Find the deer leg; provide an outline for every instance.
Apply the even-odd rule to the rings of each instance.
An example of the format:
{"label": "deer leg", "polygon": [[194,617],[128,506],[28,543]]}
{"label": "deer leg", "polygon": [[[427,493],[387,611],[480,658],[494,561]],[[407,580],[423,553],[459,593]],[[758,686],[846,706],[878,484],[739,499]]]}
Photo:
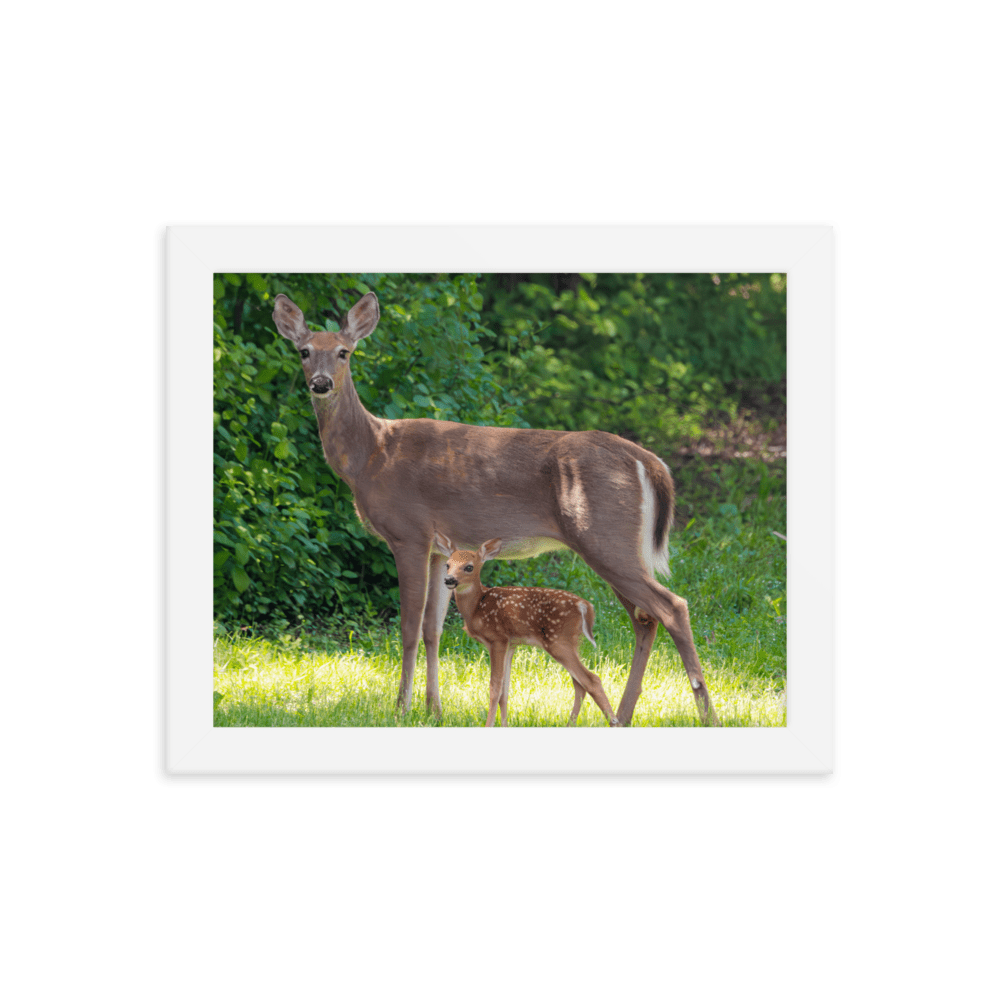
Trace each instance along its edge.
{"label": "deer leg", "polygon": [[570,674],[571,679],[573,684],[575,697],[573,706],[567,727],[574,726],[576,722],[586,692],[582,685]]}
{"label": "deer leg", "polygon": [[611,726],[619,726],[619,721],[612,709],[599,677],[584,665],[572,643],[560,643],[545,648],[550,655],[563,665],[573,679],[589,693],[608,720]]}
{"label": "deer leg", "polygon": [[667,591],[671,598],[679,604],[674,613],[674,628],[665,625],[675,643],[683,661],[703,724],[714,726],[720,725],[705,682],[690,623],[687,602]]}
{"label": "deer leg", "polygon": [[491,728],[494,724],[498,705],[502,690],[506,655],[508,648],[507,643],[497,643],[489,646],[491,666],[490,687],[490,702],[486,726]]}
{"label": "deer leg", "polygon": [[448,557],[433,551],[430,556],[426,603],[423,611],[422,630],[427,663],[427,689],[426,702],[428,710],[433,711],[440,719],[442,710],[438,681],[439,657],[439,643],[445,616],[447,612],[450,593],[444,586],[444,566]]}
{"label": "deer leg", "polygon": [[501,725],[507,727],[507,709],[511,669],[512,660],[515,648],[513,645],[508,645],[504,660],[504,669],[501,692],[499,699],[499,703],[501,718]]}
{"label": "deer leg", "polygon": [[[686,601],[668,590],[645,573],[629,576],[615,568],[604,566],[594,568],[621,595],[663,624],[678,649],[694,695],[699,714],[704,725],[718,726],[719,722],[705,683],[700,662],[694,642]],[[637,689],[642,675],[638,674],[636,681]],[[628,684],[632,684],[631,674]]]}
{"label": "deer leg", "polygon": [[428,549],[410,547],[393,549],[397,569],[400,593],[400,620],[403,650],[401,677],[396,707],[407,713],[411,705],[414,671],[420,636],[424,609],[427,599],[428,565]]}
{"label": "deer leg", "polygon": [[626,609],[635,634],[635,646],[633,658],[628,678],[617,713],[618,721],[625,726],[630,726],[636,702],[641,692],[641,683],[656,636],[657,622],[634,604],[617,589],[612,588],[615,595]]}

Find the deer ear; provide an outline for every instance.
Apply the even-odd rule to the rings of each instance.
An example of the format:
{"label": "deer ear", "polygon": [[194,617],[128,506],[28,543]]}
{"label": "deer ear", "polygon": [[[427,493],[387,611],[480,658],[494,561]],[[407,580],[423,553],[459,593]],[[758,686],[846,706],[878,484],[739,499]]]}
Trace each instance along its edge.
{"label": "deer ear", "polygon": [[356,343],[371,334],[379,321],[380,315],[377,297],[373,292],[369,292],[358,301],[349,311],[342,331]]}
{"label": "deer ear", "polygon": [[285,294],[278,294],[275,299],[273,318],[278,331],[281,335],[298,344],[310,337],[310,332],[306,326],[303,313]]}
{"label": "deer ear", "polygon": [[450,556],[455,551],[455,547],[447,536],[436,530],[433,539],[435,549],[440,553],[446,556]]}
{"label": "deer ear", "polygon": [[496,538],[484,543],[479,550],[479,556],[482,562],[485,562],[496,558],[502,547],[502,539]]}

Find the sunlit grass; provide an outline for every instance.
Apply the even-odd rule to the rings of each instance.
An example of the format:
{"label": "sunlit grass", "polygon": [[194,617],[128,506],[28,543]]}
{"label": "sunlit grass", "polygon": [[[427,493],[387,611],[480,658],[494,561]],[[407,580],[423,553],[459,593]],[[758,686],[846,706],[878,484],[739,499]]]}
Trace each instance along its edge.
{"label": "sunlit grass", "polygon": [[[218,695],[214,724],[221,726],[483,726],[487,718],[490,661],[485,649],[450,627],[443,640],[439,679],[444,713],[440,721],[424,708],[423,658],[418,660],[412,711],[404,716],[395,709],[402,649],[398,642],[388,638],[381,648],[328,653],[300,642],[217,635],[215,642],[215,689]],[[785,724],[784,682],[767,672],[748,672],[744,663],[727,656],[715,659],[708,650],[702,657],[706,679],[723,726],[780,726]],[[564,726],[568,720],[574,692],[567,672],[537,648],[521,647],[515,655],[511,678],[508,723],[514,726]],[[673,645],[662,632],[649,663],[633,721],[634,726],[695,726],[698,720],[690,687]],[[598,673],[613,705],[621,699],[631,660],[631,645],[617,644],[598,629],[599,652],[588,645],[583,652],[585,662]],[[584,701],[577,724],[581,726],[607,726],[602,713],[589,697]]]}

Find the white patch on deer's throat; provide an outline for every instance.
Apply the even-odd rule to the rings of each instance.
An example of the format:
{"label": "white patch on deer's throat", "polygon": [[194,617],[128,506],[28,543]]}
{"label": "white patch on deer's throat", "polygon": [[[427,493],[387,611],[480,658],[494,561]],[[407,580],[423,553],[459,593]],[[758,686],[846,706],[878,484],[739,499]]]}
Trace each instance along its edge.
{"label": "white patch on deer's throat", "polygon": [[310,395],[317,413],[324,413],[329,414],[333,413],[339,398],[339,393],[334,387],[326,392],[321,394],[314,393],[310,388]]}

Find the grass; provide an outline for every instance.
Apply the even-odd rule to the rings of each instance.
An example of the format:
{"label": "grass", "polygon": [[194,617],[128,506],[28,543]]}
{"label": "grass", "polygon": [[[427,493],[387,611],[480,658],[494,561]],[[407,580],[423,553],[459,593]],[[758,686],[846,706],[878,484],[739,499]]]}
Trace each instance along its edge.
{"label": "grass", "polygon": [[[405,716],[395,711],[401,649],[398,640],[387,639],[382,650],[326,653],[295,640],[285,643],[262,638],[238,639],[220,635],[215,642],[217,706],[214,724],[222,726],[483,726],[488,708],[489,662],[485,649],[450,628],[444,639],[440,678],[444,715],[440,721],[424,708],[420,681],[415,685],[414,710]],[[512,669],[509,724],[516,726],[565,726],[574,697],[568,673],[539,650],[527,646],[517,652]],[[783,686],[761,671],[749,677],[738,659],[724,655],[704,670],[721,720],[726,726],[784,725],[785,705]],[[678,656],[664,644],[654,651],[632,725],[698,725],[693,698]],[[598,672],[613,705],[620,700],[631,656],[631,644],[604,649],[584,660]],[[585,699],[577,725],[607,726],[605,719],[591,699]]]}
{"label": "grass", "polygon": [[[785,533],[784,460],[715,460],[700,455],[674,469],[685,519],[671,533],[671,590],[686,598],[708,688],[723,726],[783,726],[785,722],[785,542],[773,532]],[[281,634],[215,627],[215,726],[482,726],[488,707],[489,661],[485,649],[462,632],[460,616],[452,603],[442,639],[440,684],[444,713],[440,721],[424,708],[424,659],[418,656],[412,711],[404,716],[395,709],[401,659],[398,620],[368,623],[346,632],[333,628]],[[624,612],[605,584],[574,554],[557,551],[526,562],[487,564],[484,583],[554,586],[577,592],[595,603],[597,652],[585,641],[581,646],[582,659],[598,673],[613,705],[619,703],[631,661],[634,636]],[[511,677],[509,725],[519,726],[560,726],[566,723],[574,697],[567,672],[535,647],[521,647],[515,655]],[[667,634],[660,628],[633,719],[634,726],[690,726],[698,724],[694,700],[677,652]],[[589,697],[584,702],[577,725],[606,726],[606,720]]]}

